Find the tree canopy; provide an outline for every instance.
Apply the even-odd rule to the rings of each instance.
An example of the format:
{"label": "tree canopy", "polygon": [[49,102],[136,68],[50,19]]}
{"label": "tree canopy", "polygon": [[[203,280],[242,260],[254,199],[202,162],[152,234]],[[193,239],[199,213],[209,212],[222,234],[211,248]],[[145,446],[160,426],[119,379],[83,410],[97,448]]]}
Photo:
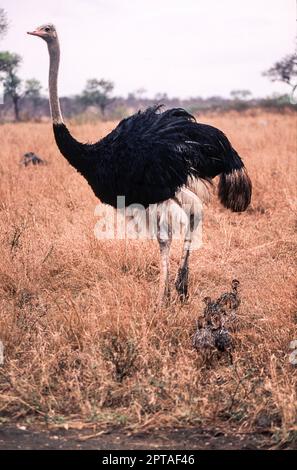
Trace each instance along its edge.
{"label": "tree canopy", "polygon": [[40,81],[34,78],[26,80],[25,85],[24,95],[29,98],[35,99],[39,99],[41,96],[42,85],[41,85]]}
{"label": "tree canopy", "polygon": [[94,78],[88,80],[82,94],[81,99],[84,105],[89,106],[93,105],[99,107],[103,115],[105,114],[105,110],[108,105],[112,100],[109,95],[112,91],[114,87],[113,82],[103,79],[99,79]]}
{"label": "tree canopy", "polygon": [[279,81],[287,84],[293,87],[295,87],[297,83],[297,55],[294,53],[286,56],[282,59],[278,61],[269,69],[262,74],[267,77],[272,81]]}
{"label": "tree canopy", "polygon": [[8,27],[9,26],[7,16],[5,10],[2,8],[0,8],[0,39],[7,33]]}
{"label": "tree canopy", "polygon": [[19,101],[21,97],[21,86],[22,80],[18,77],[17,72],[22,59],[18,54],[12,53],[7,51],[3,52],[0,52],[0,79],[4,86],[4,95],[8,96],[12,99],[14,107],[15,114],[15,118],[17,121],[20,119],[19,114]]}

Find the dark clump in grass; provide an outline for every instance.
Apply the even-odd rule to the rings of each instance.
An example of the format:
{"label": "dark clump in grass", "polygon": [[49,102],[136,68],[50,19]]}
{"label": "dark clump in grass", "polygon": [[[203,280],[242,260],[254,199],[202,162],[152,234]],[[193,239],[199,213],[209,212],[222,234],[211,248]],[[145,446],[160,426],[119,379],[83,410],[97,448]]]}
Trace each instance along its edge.
{"label": "dark clump in grass", "polygon": [[113,365],[115,378],[118,382],[122,382],[125,378],[131,375],[135,370],[137,355],[137,348],[133,340],[121,333],[117,334],[111,333],[107,333],[105,337],[102,342],[101,349],[104,359],[108,361]]}

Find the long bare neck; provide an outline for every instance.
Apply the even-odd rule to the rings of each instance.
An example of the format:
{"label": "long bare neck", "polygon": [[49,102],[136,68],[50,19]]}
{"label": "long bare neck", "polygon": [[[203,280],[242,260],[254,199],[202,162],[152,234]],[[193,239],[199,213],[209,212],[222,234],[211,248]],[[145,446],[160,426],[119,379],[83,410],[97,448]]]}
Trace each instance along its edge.
{"label": "long bare neck", "polygon": [[48,43],[48,49],[50,58],[49,75],[49,92],[50,108],[51,112],[52,120],[54,124],[59,124],[63,123],[63,119],[61,111],[60,106],[58,95],[58,76],[60,57],[60,48],[58,38]]}
{"label": "long bare neck", "polygon": [[53,129],[56,142],[59,149],[62,154],[74,168],[76,168],[89,182],[89,173],[92,168],[91,164],[94,159],[92,154],[90,145],[80,143],[71,135],[64,123],[60,108],[58,93],[58,76],[60,53],[59,40],[56,38],[48,43],[48,47],[50,59],[49,78],[49,84],[50,106],[53,125]]}

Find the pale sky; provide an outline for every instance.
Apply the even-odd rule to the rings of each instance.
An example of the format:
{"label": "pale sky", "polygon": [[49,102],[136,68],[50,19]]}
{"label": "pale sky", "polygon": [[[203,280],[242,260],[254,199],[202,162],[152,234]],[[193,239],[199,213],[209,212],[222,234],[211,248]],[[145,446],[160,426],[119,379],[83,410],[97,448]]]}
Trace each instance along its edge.
{"label": "pale sky", "polygon": [[296,0],[77,0],[0,0],[0,6],[6,10],[10,21],[9,33],[0,44],[0,50],[10,50],[23,56],[21,75],[24,79],[35,77],[41,81],[45,91],[47,87],[48,58],[46,45],[40,38],[25,35],[26,31],[48,22],[54,23],[57,28],[61,45],[60,94],[64,96],[81,92],[88,78],[110,78],[115,84],[114,95],[125,95],[140,88],[146,88],[148,97],[152,97],[158,92],[165,92],[171,97],[210,96],[214,95],[229,96],[230,90],[248,88],[254,96],[266,96],[276,92],[284,92],[289,90],[283,84],[272,83],[260,74],[277,60],[294,50],[296,27]]}

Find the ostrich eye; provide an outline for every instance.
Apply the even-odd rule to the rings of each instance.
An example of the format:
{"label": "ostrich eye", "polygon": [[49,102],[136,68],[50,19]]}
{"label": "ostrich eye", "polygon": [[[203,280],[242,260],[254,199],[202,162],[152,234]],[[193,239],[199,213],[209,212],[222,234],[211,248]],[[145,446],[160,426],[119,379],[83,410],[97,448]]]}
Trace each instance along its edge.
{"label": "ostrich eye", "polygon": [[47,32],[50,32],[50,28],[48,27],[47,27],[43,29]]}

